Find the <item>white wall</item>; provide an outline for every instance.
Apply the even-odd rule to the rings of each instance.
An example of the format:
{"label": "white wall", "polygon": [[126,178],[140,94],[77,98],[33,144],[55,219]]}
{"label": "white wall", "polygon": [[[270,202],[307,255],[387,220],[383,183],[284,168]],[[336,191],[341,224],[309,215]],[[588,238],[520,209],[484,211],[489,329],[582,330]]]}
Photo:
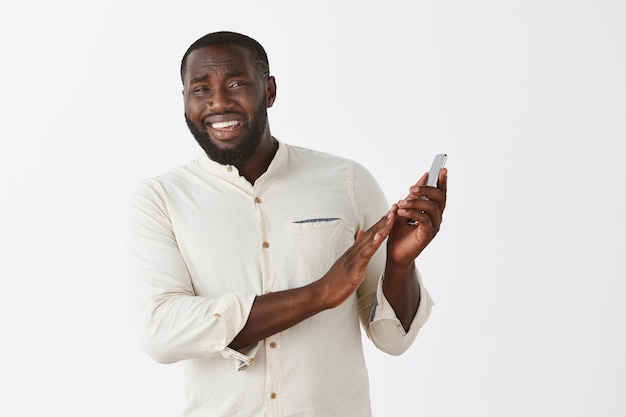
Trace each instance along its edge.
{"label": "white wall", "polygon": [[378,177],[390,200],[397,200],[426,169],[435,152],[449,153],[449,204],[441,233],[418,261],[437,306],[414,347],[402,357],[387,357],[367,345],[374,411],[377,416],[479,417],[524,416],[626,416],[626,310],[624,277],[626,176],[620,144],[626,137],[626,3],[618,0],[442,1],[246,1],[39,1],[0,5],[0,103],[2,107],[0,173],[2,240],[0,323],[0,416],[172,416],[180,413],[182,390],[179,365],[156,365],[141,350],[130,327],[126,308],[129,279],[125,264],[124,215],[129,194],[140,178],[159,174],[198,155],[199,150],[183,122],[178,65],[183,52],[192,41],[209,31],[225,29],[246,32],[265,45],[278,86],[278,99],[270,114],[272,132],[284,141],[340,154],[361,161]]}

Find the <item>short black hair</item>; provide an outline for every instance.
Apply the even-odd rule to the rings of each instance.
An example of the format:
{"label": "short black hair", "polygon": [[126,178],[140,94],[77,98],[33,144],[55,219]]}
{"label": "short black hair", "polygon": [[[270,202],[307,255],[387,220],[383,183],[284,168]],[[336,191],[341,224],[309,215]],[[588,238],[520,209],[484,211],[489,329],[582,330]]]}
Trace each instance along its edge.
{"label": "short black hair", "polygon": [[184,84],[184,77],[186,70],[188,55],[195,50],[206,46],[218,44],[222,45],[224,44],[240,46],[248,50],[252,57],[258,72],[264,79],[269,77],[269,63],[266,52],[261,44],[250,37],[239,33],[227,31],[219,31],[205,35],[197,40],[189,46],[182,59],[181,66],[181,79]]}

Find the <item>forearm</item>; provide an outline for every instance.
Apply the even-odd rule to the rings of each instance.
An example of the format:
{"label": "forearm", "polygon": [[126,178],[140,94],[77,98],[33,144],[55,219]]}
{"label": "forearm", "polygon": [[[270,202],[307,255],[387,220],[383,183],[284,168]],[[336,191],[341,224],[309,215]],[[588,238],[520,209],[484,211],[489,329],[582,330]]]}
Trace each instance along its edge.
{"label": "forearm", "polygon": [[417,312],[420,301],[420,291],[415,264],[412,261],[408,266],[395,265],[388,261],[385,267],[383,286],[383,291],[385,296],[393,308],[405,331],[408,331],[411,324]]}
{"label": "forearm", "polygon": [[319,282],[315,282],[307,286],[258,296],[255,299],[246,324],[229,345],[229,347],[236,350],[251,346],[272,335],[289,328],[314,315],[326,309]]}

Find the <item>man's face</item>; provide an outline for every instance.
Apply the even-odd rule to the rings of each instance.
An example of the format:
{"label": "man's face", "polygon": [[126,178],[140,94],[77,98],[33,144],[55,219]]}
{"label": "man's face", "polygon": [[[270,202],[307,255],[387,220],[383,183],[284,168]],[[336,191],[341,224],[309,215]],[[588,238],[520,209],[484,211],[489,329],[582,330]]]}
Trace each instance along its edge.
{"label": "man's face", "polygon": [[273,102],[275,95],[275,85],[271,77],[269,81],[262,79],[253,62],[250,53],[244,48],[232,45],[213,45],[193,51],[188,57],[187,68],[184,79],[185,119],[190,130],[200,145],[211,159],[222,164],[240,164],[248,161],[255,151],[267,129],[267,109]]}

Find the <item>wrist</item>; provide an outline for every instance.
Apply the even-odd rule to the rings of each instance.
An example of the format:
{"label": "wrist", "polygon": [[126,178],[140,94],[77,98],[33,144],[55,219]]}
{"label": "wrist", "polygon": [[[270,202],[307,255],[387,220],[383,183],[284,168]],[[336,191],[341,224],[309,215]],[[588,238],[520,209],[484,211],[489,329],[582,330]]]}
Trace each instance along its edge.
{"label": "wrist", "polygon": [[333,307],[329,301],[329,295],[331,294],[330,285],[322,278],[302,288],[306,291],[308,300],[310,304],[314,309],[317,313],[329,309]]}
{"label": "wrist", "polygon": [[385,267],[385,273],[384,271],[385,280],[389,279],[393,280],[402,279],[409,279],[416,275],[416,268],[414,260],[408,263],[398,263],[391,260],[387,260]]}

